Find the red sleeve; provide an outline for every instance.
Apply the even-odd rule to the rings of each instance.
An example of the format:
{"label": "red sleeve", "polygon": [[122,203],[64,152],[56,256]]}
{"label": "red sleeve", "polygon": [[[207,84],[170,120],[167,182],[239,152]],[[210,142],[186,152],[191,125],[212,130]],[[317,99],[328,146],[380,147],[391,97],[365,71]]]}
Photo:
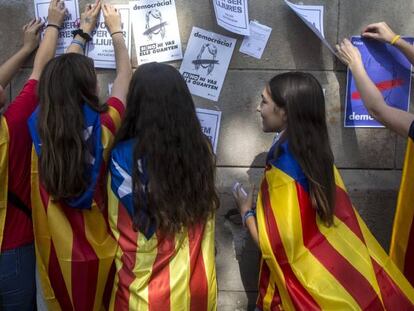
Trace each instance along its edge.
{"label": "red sleeve", "polygon": [[6,117],[9,129],[10,127],[19,126],[22,122],[26,123],[27,120],[36,108],[38,102],[37,91],[37,86],[38,80],[31,80],[27,81],[22,90],[19,94],[12,102],[7,109],[4,115]]}
{"label": "red sleeve", "polygon": [[101,124],[110,130],[113,135],[115,135],[120,126],[122,120],[124,115],[125,109],[125,107],[121,100],[115,97],[110,97],[107,102],[107,103],[109,107],[108,111],[102,114],[101,115]]}

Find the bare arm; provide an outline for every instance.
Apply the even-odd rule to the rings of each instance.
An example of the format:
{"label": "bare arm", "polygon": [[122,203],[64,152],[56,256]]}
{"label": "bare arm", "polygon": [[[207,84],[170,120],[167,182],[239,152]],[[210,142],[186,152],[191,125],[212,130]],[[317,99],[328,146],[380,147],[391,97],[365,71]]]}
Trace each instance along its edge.
{"label": "bare arm", "polygon": [[[43,70],[46,65],[55,55],[58,36],[59,30],[55,27],[50,26],[46,28],[44,37],[40,45],[35,57],[33,69],[30,79],[39,79]],[[49,6],[48,17],[48,24],[57,26],[61,28],[66,12],[67,12],[64,6],[64,0],[52,0]]]}
{"label": "bare arm", "polygon": [[[376,23],[368,25],[362,32],[362,37],[374,39],[383,42],[388,43],[392,43],[392,41],[396,39],[396,35],[394,31],[384,22],[379,22],[381,23]],[[407,57],[411,64],[414,64],[414,46],[409,44],[408,42],[401,38],[400,38],[395,41],[394,45]]]}
{"label": "bare arm", "polygon": [[369,77],[363,65],[359,51],[349,40],[344,39],[342,43],[337,46],[338,53],[342,61],[348,66],[352,73],[364,104],[371,116],[390,129],[402,136],[407,137],[411,123],[414,121],[414,114],[388,106],[385,102],[381,93]]}
{"label": "bare arm", "polygon": [[114,46],[116,65],[116,77],[113,84],[111,96],[116,97],[122,101],[126,106],[126,99],[130,81],[132,73],[132,70],[127,48],[126,47],[122,29],[121,24],[121,20],[120,13],[111,5],[107,4],[103,4],[102,8],[105,20],[105,23],[108,29],[112,36],[112,41]]}
{"label": "bare arm", "polygon": [[23,26],[24,38],[23,45],[18,52],[17,52],[4,63],[0,67],[0,85],[4,88],[9,84],[14,75],[15,75],[29,55],[38,47],[39,43],[40,35],[39,31],[43,24],[41,20],[32,19],[28,24]]}
{"label": "bare arm", "polygon": [[[96,0],[95,4],[88,4],[85,9],[81,16],[80,25],[79,29],[80,29],[85,33],[89,34],[91,36],[93,30],[95,29],[98,16],[101,9],[101,4],[100,0]],[[70,46],[67,49],[66,53],[73,53],[84,54],[84,47],[87,44],[86,39],[79,35],[76,35]],[[78,43],[82,44],[83,46],[79,45]]]}

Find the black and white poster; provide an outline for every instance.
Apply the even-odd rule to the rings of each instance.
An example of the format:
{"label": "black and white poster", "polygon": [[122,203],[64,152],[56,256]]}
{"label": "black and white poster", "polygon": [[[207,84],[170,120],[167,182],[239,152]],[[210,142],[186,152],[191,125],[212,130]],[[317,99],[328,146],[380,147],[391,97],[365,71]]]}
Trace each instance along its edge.
{"label": "black and white poster", "polygon": [[196,108],[196,112],[203,132],[210,140],[215,154],[217,151],[217,147],[219,135],[220,126],[221,118],[221,111],[212,110],[200,108]]}
{"label": "black and white poster", "polygon": [[130,1],[131,19],[133,26],[133,30],[138,64],[142,64],[155,61],[160,62],[165,62],[182,59],[182,50],[175,4],[175,0],[134,0]]}
{"label": "black and white poster", "polygon": [[180,71],[186,81],[191,93],[217,102],[223,85],[228,68],[236,43],[236,39],[225,36],[196,27],[193,27],[181,66]]}
{"label": "black and white poster", "polygon": [[250,35],[250,29],[248,7],[248,0],[212,0],[218,25],[232,32],[242,35]]}

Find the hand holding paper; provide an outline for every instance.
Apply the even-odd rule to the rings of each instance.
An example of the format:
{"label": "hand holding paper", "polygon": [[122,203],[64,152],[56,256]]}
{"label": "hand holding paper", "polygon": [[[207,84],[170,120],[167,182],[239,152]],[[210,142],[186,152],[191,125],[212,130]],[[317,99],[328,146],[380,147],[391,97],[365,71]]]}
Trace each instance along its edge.
{"label": "hand holding paper", "polygon": [[359,50],[354,46],[352,44],[348,39],[344,39],[339,45],[337,43],[336,47],[338,54],[339,57],[342,62],[349,67],[351,71],[353,71],[358,68],[364,69],[362,68],[364,68]]}
{"label": "hand holding paper", "polygon": [[55,25],[61,27],[63,23],[66,13],[67,15],[67,10],[65,7],[64,1],[62,0],[52,0],[49,6],[47,20],[49,25],[50,24]]}
{"label": "hand holding paper", "polygon": [[104,4],[103,7],[103,13],[105,21],[105,24],[111,34],[115,32],[122,31],[121,20],[121,16],[118,10],[113,6],[108,4]]}
{"label": "hand holding paper", "polygon": [[395,37],[396,35],[391,29],[385,22],[379,22],[381,23],[376,23],[368,25],[363,31],[362,33],[362,37],[373,39],[375,39],[386,43],[390,43]]}
{"label": "hand holding paper", "polygon": [[29,53],[30,53],[38,47],[40,39],[40,29],[43,25],[43,24],[42,20],[38,19],[33,19],[27,24],[23,26],[23,48]]}
{"label": "hand holding paper", "polygon": [[83,31],[90,34],[94,29],[96,25],[97,18],[101,8],[101,4],[100,0],[97,0],[93,5],[91,4],[87,5],[83,13],[81,14],[80,27]]}

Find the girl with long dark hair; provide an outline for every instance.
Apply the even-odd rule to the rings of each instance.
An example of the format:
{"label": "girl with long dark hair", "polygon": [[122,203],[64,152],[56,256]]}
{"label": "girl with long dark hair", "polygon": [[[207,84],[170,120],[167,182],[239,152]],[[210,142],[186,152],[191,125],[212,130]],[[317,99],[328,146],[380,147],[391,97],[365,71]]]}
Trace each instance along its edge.
{"label": "girl with long dark hair", "polygon": [[125,119],[117,136],[115,146],[111,154],[108,187],[108,204],[111,229],[118,242],[118,248],[115,259],[117,273],[111,299],[110,309],[123,310],[215,310],[217,293],[214,257],[214,215],[219,203],[214,184],[215,174],[215,161],[210,143],[201,130],[192,98],[185,82],[179,72],[170,65],[151,63],[140,66],[134,74],[129,89]]}
{"label": "girl with long dark hair", "polygon": [[311,74],[298,72],[279,74],[271,79],[262,94],[262,101],[257,110],[261,114],[263,131],[281,133],[269,151],[257,201],[257,208],[253,209],[253,190],[245,196],[240,186],[236,188],[234,194],[244,222],[260,249],[262,257],[260,269],[259,294],[257,305],[258,310],[386,310],[411,310],[414,306],[414,290],[379,245],[353,207],[340,176],[334,165],[334,158],[330,147],[325,115],[325,101],[321,85]]}
{"label": "girl with long dark hair", "polygon": [[128,53],[125,45],[119,12],[110,5],[103,4],[102,9],[107,28],[111,35],[115,51],[116,67],[116,75],[111,96],[102,106],[97,97],[98,85],[93,60],[83,55],[84,46],[95,27],[101,5],[98,0],[94,5],[88,5],[82,15],[79,29],[74,34],[74,39],[66,54],[51,60],[45,68],[40,78],[38,91],[40,104],[29,120],[29,127],[33,140],[32,165],[31,175],[33,218],[37,256],[37,266],[40,284],[39,288],[42,298],[38,303],[44,303],[47,310],[102,310],[107,296],[105,290],[111,291],[112,281],[107,282],[117,245],[111,235],[107,224],[105,182],[106,162],[122,117],[131,71]]}

